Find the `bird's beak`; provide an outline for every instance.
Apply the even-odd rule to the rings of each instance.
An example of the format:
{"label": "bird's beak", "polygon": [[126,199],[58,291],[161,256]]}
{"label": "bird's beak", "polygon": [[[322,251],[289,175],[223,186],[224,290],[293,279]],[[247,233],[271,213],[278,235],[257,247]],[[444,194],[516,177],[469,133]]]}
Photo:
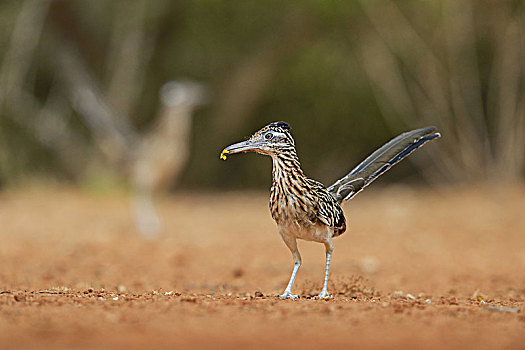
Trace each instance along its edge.
{"label": "bird's beak", "polygon": [[219,159],[226,160],[228,155],[231,154],[242,153],[256,151],[259,149],[259,144],[246,140],[248,141],[244,141],[233,144],[225,148],[222,152]]}

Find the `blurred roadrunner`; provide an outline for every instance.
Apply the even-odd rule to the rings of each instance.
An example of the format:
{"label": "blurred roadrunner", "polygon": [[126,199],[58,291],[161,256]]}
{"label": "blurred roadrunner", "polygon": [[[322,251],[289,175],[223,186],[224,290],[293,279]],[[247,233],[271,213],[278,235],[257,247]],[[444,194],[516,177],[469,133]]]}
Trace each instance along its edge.
{"label": "blurred roadrunner", "polygon": [[166,188],[182,171],[186,163],[189,152],[190,136],[193,113],[196,108],[207,103],[208,99],[207,91],[204,85],[196,82],[179,80],[165,83],[160,92],[162,107],[157,122],[150,130],[135,141],[133,150],[132,171],[131,178],[135,197],[134,206],[134,216],[138,230],[143,237],[150,239],[157,238],[163,228],[162,222],[153,203],[153,196],[161,190]]}
{"label": "blurred roadrunner", "polygon": [[406,132],[391,140],[373,153],[345,176],[326,189],[321,183],[307,177],[302,171],[295,147],[295,143],[290,131],[290,126],[284,122],[274,122],[262,128],[245,141],[228,146],[221,152],[221,159],[226,160],[229,154],[253,152],[271,156],[273,161],[273,180],[269,205],[272,217],[277,223],[279,232],[285,243],[292,253],[294,261],[294,267],[289,283],[280,298],[298,298],[291,291],[298,270],[301,265],[301,257],[297,247],[296,238],[323,243],[326,249],[326,267],[323,287],[318,298],[330,297],[327,288],[330,263],[334,246],[332,240],[346,231],[346,221],[340,205],[343,201],[351,199],[378,177],[425,143],[441,136],[433,126]]}

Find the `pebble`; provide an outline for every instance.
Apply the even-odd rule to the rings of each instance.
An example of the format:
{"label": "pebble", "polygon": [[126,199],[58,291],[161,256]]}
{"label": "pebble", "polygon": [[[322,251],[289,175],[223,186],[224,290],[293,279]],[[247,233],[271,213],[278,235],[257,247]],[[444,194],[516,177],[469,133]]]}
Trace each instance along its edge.
{"label": "pebble", "polygon": [[489,311],[502,312],[506,312],[515,313],[519,312],[519,308],[515,307],[511,307],[493,306],[486,306],[485,309]]}
{"label": "pebble", "polygon": [[404,296],[402,291],[395,291],[392,293],[392,297],[395,298],[402,298]]}

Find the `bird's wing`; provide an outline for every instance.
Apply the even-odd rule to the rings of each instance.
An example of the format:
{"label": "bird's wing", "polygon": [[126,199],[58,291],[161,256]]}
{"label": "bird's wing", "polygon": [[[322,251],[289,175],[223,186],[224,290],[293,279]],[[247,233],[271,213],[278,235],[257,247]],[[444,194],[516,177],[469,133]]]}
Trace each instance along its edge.
{"label": "bird's wing", "polygon": [[374,152],[352,170],[344,177],[340,179],[328,188],[328,190],[338,203],[350,199],[393,166],[413,152],[413,151],[422,146],[427,142],[441,136],[434,127],[428,127],[410,131],[402,134],[391,140]]}
{"label": "bird's wing", "polygon": [[314,199],[315,197],[315,206],[314,213],[316,219],[325,225],[334,229],[335,236],[342,234],[346,229],[346,223],[344,214],[339,204],[335,202],[332,195],[327,190],[322,183],[316,181],[311,179],[308,179],[311,190],[315,192]]}

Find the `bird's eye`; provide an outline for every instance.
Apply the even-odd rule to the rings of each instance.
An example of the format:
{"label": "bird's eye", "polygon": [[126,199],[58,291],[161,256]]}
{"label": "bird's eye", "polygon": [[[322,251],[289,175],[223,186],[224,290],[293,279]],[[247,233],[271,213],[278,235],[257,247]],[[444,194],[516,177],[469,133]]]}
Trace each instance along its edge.
{"label": "bird's eye", "polygon": [[275,136],[271,133],[267,133],[264,135],[264,139],[266,140],[270,140]]}

